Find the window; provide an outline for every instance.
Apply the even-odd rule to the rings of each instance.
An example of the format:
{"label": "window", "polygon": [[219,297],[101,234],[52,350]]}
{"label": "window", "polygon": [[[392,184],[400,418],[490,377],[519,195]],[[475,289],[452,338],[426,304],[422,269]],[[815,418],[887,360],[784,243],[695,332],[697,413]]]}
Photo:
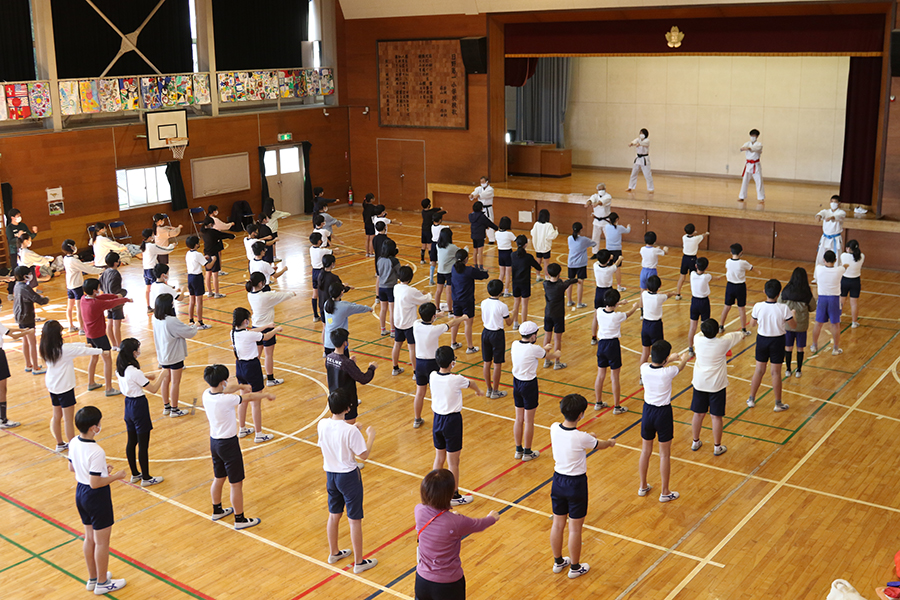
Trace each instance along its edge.
{"label": "window", "polygon": [[166,166],[161,164],[156,166],[117,170],[116,175],[118,191],[119,209],[124,210],[155,204],[171,202],[171,193],[169,184],[165,174]]}

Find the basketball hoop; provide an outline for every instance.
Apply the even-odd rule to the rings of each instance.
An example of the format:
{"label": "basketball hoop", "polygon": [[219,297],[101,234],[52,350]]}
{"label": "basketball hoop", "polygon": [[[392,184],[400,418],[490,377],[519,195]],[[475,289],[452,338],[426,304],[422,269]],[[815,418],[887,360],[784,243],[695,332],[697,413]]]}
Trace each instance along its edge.
{"label": "basketball hoop", "polygon": [[166,138],[166,144],[172,152],[174,159],[179,160],[183,159],[185,150],[188,144],[189,138],[185,137],[175,137],[173,138]]}

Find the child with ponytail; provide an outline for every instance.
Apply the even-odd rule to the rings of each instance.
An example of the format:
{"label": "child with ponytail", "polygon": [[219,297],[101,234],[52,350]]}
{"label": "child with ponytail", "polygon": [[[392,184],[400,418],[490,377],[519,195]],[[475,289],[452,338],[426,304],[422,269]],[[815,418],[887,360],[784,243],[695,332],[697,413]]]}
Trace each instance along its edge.
{"label": "child with ponytail", "polygon": [[[257,327],[251,327],[251,312],[242,306],[233,310],[233,328],[231,334],[231,339],[236,361],[236,378],[241,385],[251,385],[251,392],[262,392],[266,386],[259,357],[258,344],[274,339],[275,335],[283,330],[282,326],[275,327],[272,323]],[[274,435],[262,432],[261,403],[251,403],[251,411],[254,428],[246,428],[247,404],[241,403],[238,408],[239,426],[238,438],[243,438],[255,432],[255,443],[262,443],[273,439]]]}

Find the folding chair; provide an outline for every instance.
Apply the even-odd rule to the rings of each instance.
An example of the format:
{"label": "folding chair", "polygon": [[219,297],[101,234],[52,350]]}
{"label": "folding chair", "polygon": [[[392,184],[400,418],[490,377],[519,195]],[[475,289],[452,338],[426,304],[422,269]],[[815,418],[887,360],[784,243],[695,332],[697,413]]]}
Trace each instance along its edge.
{"label": "folding chair", "polygon": [[190,208],[190,213],[192,221],[194,234],[199,236],[200,232],[199,230],[203,223],[207,215],[205,209],[201,207],[195,208]]}
{"label": "folding chair", "polygon": [[89,239],[91,244],[93,244],[95,240],[97,233],[97,229],[95,225],[90,225],[87,227],[87,231],[89,235]]}
{"label": "folding chair", "polygon": [[109,224],[110,233],[117,242],[122,242],[125,240],[130,240],[131,237],[123,221],[114,221]]}

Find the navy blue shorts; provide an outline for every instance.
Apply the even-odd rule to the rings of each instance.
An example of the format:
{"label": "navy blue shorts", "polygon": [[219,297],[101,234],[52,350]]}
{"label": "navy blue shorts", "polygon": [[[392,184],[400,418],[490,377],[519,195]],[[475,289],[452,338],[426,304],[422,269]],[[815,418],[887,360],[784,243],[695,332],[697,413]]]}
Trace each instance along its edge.
{"label": "navy blue shorts", "polygon": [[554,471],[551,488],[551,498],[553,515],[567,516],[572,519],[581,519],[586,516],[588,504],[588,482],[586,474],[571,476],[563,475]]}
{"label": "navy blue shorts", "polygon": [[785,348],[792,348],[796,342],[796,344],[798,351],[805,349],[807,342],[807,331],[800,332],[790,331],[786,331],[785,338]]}
{"label": "navy blue shorts", "polygon": [[512,290],[513,296],[516,298],[530,298],[531,294],[531,286],[530,281],[525,284],[521,284],[513,283]]}
{"label": "navy blue shorts", "polygon": [[606,248],[610,253],[612,260],[613,263],[617,262],[620,257],[622,257],[622,251],[621,249],[615,250],[610,249]]}
{"label": "navy blue shorts", "polygon": [[[265,339],[257,342],[257,347],[262,346],[266,347],[275,346],[276,342],[277,335],[270,337],[270,339],[266,340]],[[266,328],[260,333],[266,334],[275,328]]]}
{"label": "navy blue shorts", "polygon": [[403,329],[395,328],[394,340],[401,343],[405,341],[409,344],[415,344],[415,340],[413,332],[413,328]]}
{"label": "navy blue shorts", "polygon": [[841,282],[841,297],[859,298],[861,293],[861,277],[852,278],[842,277]]}
{"label": "navy blue shorts", "polygon": [[612,289],[611,287],[595,287],[594,306],[595,310],[601,308],[605,307],[605,296],[608,291]]}
{"label": "navy blue shorts", "polygon": [[143,269],[143,278],[146,285],[150,285],[156,281],[154,269]]}
{"label": "navy blue shorts", "polygon": [[52,406],[58,406],[62,408],[67,408],[76,405],[76,399],[74,389],[59,394],[57,394],[50,392]]}
{"label": "navy blue shorts", "polygon": [[747,290],[746,283],[738,283],[726,282],[725,299],[725,305],[730,306],[734,305],[736,302],[738,307],[746,307]]}
{"label": "navy blue shorts", "polygon": [[587,270],[586,266],[584,267],[577,267],[573,268],[571,267],[567,267],[567,271],[568,279],[575,279],[582,280],[586,279],[587,275]]}
{"label": "navy blue shorts", "polygon": [[352,395],[350,407],[345,415],[345,421],[354,421],[358,416],[358,411],[359,401],[355,391],[355,389]]}
{"label": "navy blue shorts", "polygon": [[495,330],[483,329],[481,338],[483,362],[492,362],[495,364],[501,364],[505,362],[505,330]]}
{"label": "navy blue shorts", "polygon": [[318,289],[318,283],[319,279],[322,269],[314,268],[312,270],[312,289]]}
{"label": "navy blue shorts", "polygon": [[219,253],[214,256],[210,257],[211,258],[210,262],[205,266],[206,270],[212,273],[217,273],[221,271],[221,258]]}
{"label": "navy blue shorts", "polygon": [[774,365],[778,365],[783,364],[785,354],[786,336],[784,335],[770,337],[766,336],[758,335],[755,350],[756,360],[759,362],[770,362]]}
{"label": "navy blue shorts", "polygon": [[95,489],[88,485],[78,482],[76,490],[76,506],[84,525],[91,525],[95,531],[106,529],[115,523],[110,486],[108,485]]}
{"label": "navy blue shorts", "polygon": [[251,392],[259,392],[264,390],[265,386],[265,380],[259,358],[258,357],[248,360],[236,360],[236,377],[239,383],[243,385],[251,385]]}
{"label": "navy blue shorts", "polygon": [[620,342],[619,338],[613,338],[611,339],[604,339],[598,340],[597,349],[597,364],[599,368],[609,368],[613,370],[620,369],[622,365],[621,350]]}
{"label": "navy blue shorts", "polygon": [[188,282],[188,290],[190,296],[203,296],[205,293],[205,289],[204,274],[188,274],[187,278]]}
{"label": "navy blue shorts", "polygon": [[363,507],[363,498],[364,494],[360,469],[346,473],[338,473],[326,472],[326,485],[328,496],[328,509],[330,514],[343,514],[345,507],[349,519],[360,520],[364,518]]}
{"label": "navy blue shorts", "polygon": [[680,272],[681,275],[686,275],[691,272],[696,271],[697,255],[683,255],[681,263]]}
{"label": "navy blue shorts", "polygon": [[124,309],[121,307],[116,307],[106,312],[106,318],[113,320],[124,320]]}
{"label": "navy blue shorts", "polygon": [[640,289],[644,290],[648,289],[648,279],[652,276],[658,275],[656,268],[641,268],[639,279],[640,283]]}
{"label": "navy blue shorts", "polygon": [[388,288],[378,287],[378,298],[381,302],[394,303],[394,291],[392,287]]}
{"label": "navy blue shorts", "polygon": [[67,299],[73,299],[79,300],[84,296],[83,286],[78,287],[73,289],[67,289]]}
{"label": "navy blue shorts", "polygon": [[160,369],[179,370],[184,369],[184,361],[178,361],[177,363],[173,363],[168,365],[160,365]]}
{"label": "navy blue shorts", "polygon": [[440,285],[451,286],[451,274],[449,273],[445,274],[437,273],[436,278],[437,284]]}
{"label": "navy blue shorts", "polygon": [[152,420],[150,414],[148,401],[146,396],[134,397],[125,397],[124,419],[127,429],[138,434],[149,433],[153,428]]}
{"label": "navy blue shorts", "polygon": [[458,317],[464,315],[469,318],[473,318],[475,314],[475,303],[474,299],[461,301],[454,299],[453,302],[453,315]]}
{"label": "navy blue shorts", "polygon": [[642,346],[649,347],[656,341],[664,339],[663,324],[662,320],[650,321],[646,320],[642,320],[641,338]]}
{"label": "navy blue shorts", "polygon": [[461,451],[463,439],[463,419],[461,413],[456,412],[445,415],[435,413],[433,424],[433,439],[434,447],[439,450],[445,450],[451,453]]}
{"label": "navy blue shorts", "polygon": [[527,410],[533,410],[537,408],[539,404],[539,392],[537,379],[526,381],[522,381],[514,378],[513,387],[513,397],[515,407]]}
{"label": "navy blue shorts", "polygon": [[564,317],[559,319],[554,319],[551,317],[544,316],[544,332],[552,332],[561,334],[565,332],[565,321]]}
{"label": "navy blue shorts", "polygon": [[[434,242],[430,242],[429,255],[429,260],[433,263],[437,262],[438,258],[437,249],[437,244]],[[427,241],[422,243],[428,243]]]}
{"label": "navy blue shorts", "polygon": [[243,459],[238,437],[235,436],[227,439],[220,439],[210,438],[210,450],[212,458],[214,473],[215,478],[219,479],[227,477],[229,482],[233,484],[242,482],[245,477]]}
{"label": "navy blue shorts", "polygon": [[473,248],[477,249],[480,248],[484,247],[485,243],[485,239],[484,238],[477,240],[473,239]]}
{"label": "navy blue shorts", "polygon": [[11,375],[6,354],[4,349],[0,348],[0,381],[8,379]]}
{"label": "navy blue shorts", "polygon": [[692,412],[704,414],[708,412],[714,416],[721,417],[725,417],[726,401],[726,387],[716,392],[705,392],[694,389],[690,408]]}
{"label": "navy blue shorts", "polygon": [[710,302],[708,297],[702,298],[692,297],[690,309],[690,321],[699,321],[701,322],[710,318],[711,311]]}
{"label": "navy blue shorts", "polygon": [[416,357],[416,363],[415,370],[416,384],[419,386],[427,386],[429,383],[430,374],[439,370],[438,366],[435,359],[423,359]]}
{"label": "navy blue shorts", "polygon": [[838,296],[819,296],[816,310],[815,321],[818,323],[824,323],[829,322],[833,324],[839,323],[841,315],[840,300]]}
{"label": "navy blue shorts", "polygon": [[511,267],[512,265],[511,259],[512,249],[508,250],[498,250],[498,266],[505,267]]}
{"label": "navy blue shorts", "polygon": [[551,252],[550,251],[546,252],[535,252],[537,259],[550,259],[551,257]]}
{"label": "navy blue shorts", "polygon": [[674,436],[674,429],[673,412],[671,404],[663,406],[657,406],[644,403],[641,424],[641,436],[643,440],[652,440],[657,437],[660,443],[670,442]]}
{"label": "navy blue shorts", "polygon": [[111,345],[107,336],[104,334],[103,336],[96,338],[87,338],[87,344],[94,348],[98,348],[105,351],[111,351]]}

